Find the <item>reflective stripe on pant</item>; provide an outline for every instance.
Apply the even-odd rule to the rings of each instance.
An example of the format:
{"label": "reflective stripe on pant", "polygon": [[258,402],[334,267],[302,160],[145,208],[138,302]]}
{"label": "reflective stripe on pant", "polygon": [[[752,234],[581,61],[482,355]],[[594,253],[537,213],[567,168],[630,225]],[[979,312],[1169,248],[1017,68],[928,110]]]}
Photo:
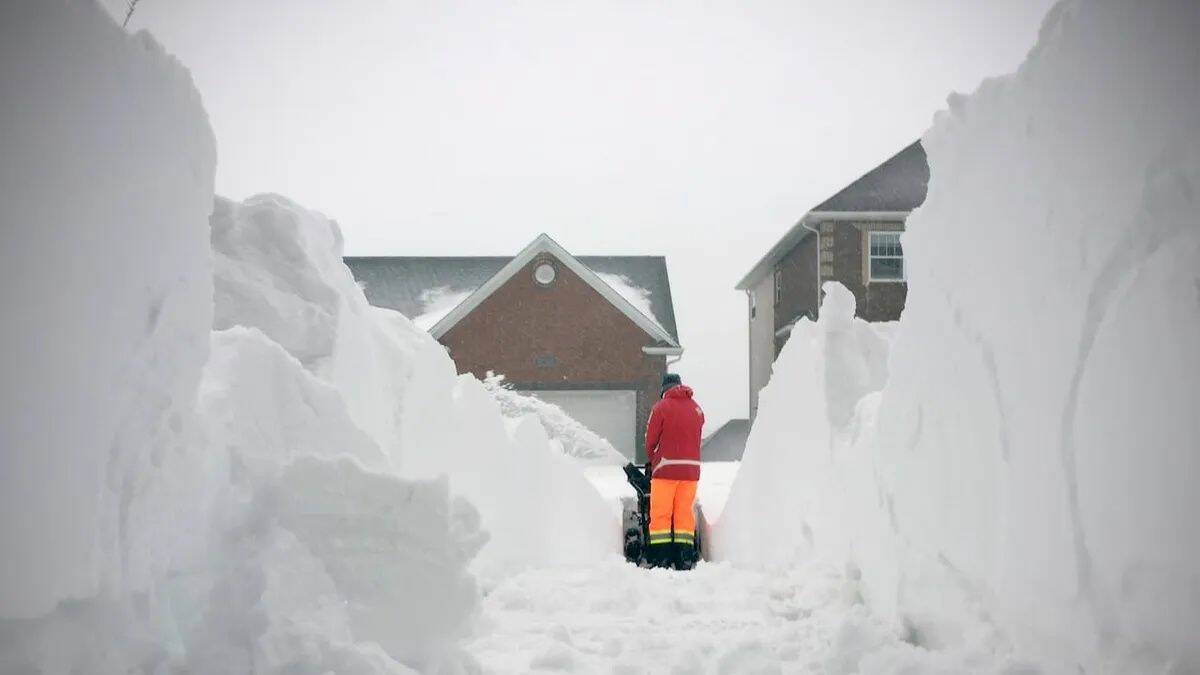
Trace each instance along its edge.
{"label": "reflective stripe on pant", "polygon": [[664,544],[673,542],[694,543],[694,532],[696,524],[693,507],[698,481],[673,480],[656,478],[651,480],[649,544]]}

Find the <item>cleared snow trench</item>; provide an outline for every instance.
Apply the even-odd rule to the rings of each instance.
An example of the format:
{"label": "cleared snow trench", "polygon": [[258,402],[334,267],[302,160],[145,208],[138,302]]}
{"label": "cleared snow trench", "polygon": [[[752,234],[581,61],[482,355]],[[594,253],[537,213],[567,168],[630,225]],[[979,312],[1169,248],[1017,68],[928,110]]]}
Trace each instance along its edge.
{"label": "cleared snow trench", "polygon": [[[634,568],[618,555],[619,483],[587,480],[578,460],[611,460],[612,452],[556,411],[459,375],[439,344],[402,315],[370,307],[343,264],[337,224],[278,195],[212,203],[216,145],[190,76],[146,34],[128,36],[95,3],[0,2],[0,101],[22,103],[0,119],[1,157],[24,160],[0,195],[3,252],[21,252],[0,269],[6,309],[28,320],[0,342],[7,387],[0,411],[0,673],[131,672],[295,673],[522,672],[547,668],[583,672],[1063,673],[1200,672],[1197,498],[1200,317],[1195,185],[1200,185],[1200,94],[1195,65],[1200,6],[1193,3],[1062,2],[1021,72],[952,102],[926,139],[934,184],[905,236],[911,296],[894,338],[856,320],[850,292],[830,286],[819,322],[800,322],[779,360],[714,540],[729,559],[682,572]],[[729,478],[706,468],[699,498],[715,519]],[[54,284],[31,284],[41,260],[66,261]],[[621,294],[651,318],[644,291],[608,278]],[[440,312],[457,301],[428,297]]]}
{"label": "cleared snow trench", "polygon": [[640,569],[615,556],[594,566],[530,569],[486,591],[479,636],[465,647],[489,673],[521,673],[544,670],[584,673],[813,673],[832,675],[891,672],[950,673],[974,672],[968,665],[905,643],[897,632],[873,616],[862,603],[856,581],[847,581],[839,570],[817,564],[802,565],[781,571],[749,570],[722,563],[703,562],[692,572]]}

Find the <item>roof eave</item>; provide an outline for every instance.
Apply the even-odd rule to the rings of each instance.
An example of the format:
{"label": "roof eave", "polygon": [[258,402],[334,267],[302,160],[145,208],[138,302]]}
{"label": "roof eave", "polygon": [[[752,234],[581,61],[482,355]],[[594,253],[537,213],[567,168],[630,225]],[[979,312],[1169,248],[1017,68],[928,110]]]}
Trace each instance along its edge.
{"label": "roof eave", "polygon": [[904,220],[911,214],[911,210],[865,211],[821,211],[815,210],[806,215],[807,220],[820,222],[829,221],[871,221]]}
{"label": "roof eave", "polygon": [[798,244],[809,232],[802,226],[810,214],[806,214],[784,234],[734,287],[739,290],[751,290],[765,275],[784,255]]}

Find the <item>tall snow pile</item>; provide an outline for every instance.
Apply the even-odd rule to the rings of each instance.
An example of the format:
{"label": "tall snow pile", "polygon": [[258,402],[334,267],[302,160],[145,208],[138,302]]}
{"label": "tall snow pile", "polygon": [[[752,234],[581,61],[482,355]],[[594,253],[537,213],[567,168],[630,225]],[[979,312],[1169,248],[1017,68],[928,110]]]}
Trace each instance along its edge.
{"label": "tall snow pile", "polygon": [[627,459],[617,451],[608,440],[600,436],[570,416],[560,407],[514,390],[504,382],[504,375],[490,374],[482,383],[496,400],[503,415],[511,419],[520,419],[528,415],[534,415],[548,435],[551,444],[563,454],[587,464],[624,465]]}
{"label": "tall snow pile", "polygon": [[[613,549],[611,516],[578,467],[552,445],[537,415],[506,416],[486,385],[469,375],[459,376],[444,348],[400,313],[370,306],[342,261],[341,238],[336,223],[279,195],[258,195],[238,204],[219,199],[212,220],[216,297],[216,326],[250,326],[284,347],[306,370],[338,392],[348,414],[383,452],[378,458],[358,457],[369,466],[387,467],[407,478],[449,477],[451,491],[478,506],[490,540],[476,561],[475,570],[488,578],[536,563],[577,563],[594,559]],[[545,504],[555,504],[553,513],[546,513]]]}
{"label": "tall snow pile", "polygon": [[[713,537],[718,557],[775,567],[785,566],[809,556],[817,539],[823,552],[832,551],[842,557],[851,546],[849,539],[873,541],[879,528],[869,521],[878,515],[873,508],[856,508],[856,498],[871,498],[876,487],[872,448],[858,436],[870,427],[879,403],[879,393],[887,381],[888,342],[875,326],[855,318],[855,298],[842,284],[827,283],[818,323],[805,318],[798,322],[777,361],[771,383],[761,392],[759,414],[750,434],[745,455]],[[764,513],[803,514],[803,518],[781,517],[761,526],[746,525]]]}
{"label": "tall snow pile", "polygon": [[[867,602],[896,620],[912,641],[936,649],[1014,649],[1015,658],[1042,664],[1048,672],[1195,672],[1200,670],[1200,494],[1194,482],[1200,467],[1200,148],[1200,5],[1188,1],[1129,3],[1115,1],[1061,2],[1046,19],[1038,44],[1015,75],[987,82],[971,96],[955,96],[923,140],[932,166],[928,200],[910,219],[904,237],[910,291],[882,385],[876,381],[878,344],[832,292],[818,324],[798,326],[778,362],[717,535],[725,557],[747,564],[785,564],[797,555],[830,556],[862,576]],[[787,518],[763,520],[759,502],[791,491]]]}
{"label": "tall snow pile", "polygon": [[573,562],[615,549],[612,517],[575,465],[554,451],[535,418],[508,423],[480,382],[458,377],[444,349],[400,315],[369,307],[341,260],[341,237],[337,225],[278,196],[213,204],[215,146],[205,113],[186,71],[144,33],[129,37],[94,3],[30,0],[0,4],[0,222],[4,222],[0,280],[10,321],[0,346],[6,378],[0,410],[0,672],[313,672],[361,673],[470,670],[476,667],[458,645],[471,631],[480,604],[476,577],[500,574],[536,561]]}
{"label": "tall snow pile", "polygon": [[0,406],[0,534],[4,561],[0,568],[0,616],[28,618],[44,614],[64,600],[94,596],[111,588],[143,588],[162,564],[149,542],[169,538],[170,529],[159,530],[144,475],[180,454],[207,350],[212,286],[208,260],[206,217],[211,207],[216,151],[214,137],[187,72],[147,35],[127,36],[92,3],[5,2],[0,7],[0,286],[6,318],[0,346],[4,377]]}

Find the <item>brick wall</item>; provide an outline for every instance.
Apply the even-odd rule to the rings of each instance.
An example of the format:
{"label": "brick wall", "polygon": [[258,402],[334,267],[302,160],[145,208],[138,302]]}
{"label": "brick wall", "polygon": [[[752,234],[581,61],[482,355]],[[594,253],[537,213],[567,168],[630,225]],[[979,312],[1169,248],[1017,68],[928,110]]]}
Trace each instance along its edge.
{"label": "brick wall", "polygon": [[868,231],[903,231],[903,224],[894,222],[856,223],[843,222],[833,223],[821,223],[822,269],[822,281],[834,280],[842,283],[855,295],[857,306],[856,315],[868,321],[898,321],[906,300],[907,284],[902,282],[868,282],[868,264],[866,254],[868,246]]}
{"label": "brick wall", "polygon": [[[657,401],[666,359],[662,356],[648,356],[641,350],[655,341],[599,293],[550,254],[540,254],[452,328],[439,340],[446,346],[460,373],[470,372],[481,378],[490,370],[502,374],[519,389],[623,389],[637,391],[636,445],[640,459],[645,456],[643,434],[652,404]],[[534,279],[533,270],[544,261],[554,265],[557,272],[553,283],[543,286]]]}
{"label": "brick wall", "polygon": [[[808,316],[815,319],[818,311],[817,294],[817,265],[815,249],[817,245],[816,238],[810,234],[806,236],[779,261],[775,268],[779,277],[780,295],[779,302],[774,304],[774,327],[776,331],[791,323],[801,316]],[[787,335],[775,337],[775,357],[786,341]]]}
{"label": "brick wall", "polygon": [[[819,282],[837,281],[846,286],[856,298],[858,316],[868,321],[893,321],[898,319],[904,307],[908,284],[901,282],[869,282],[866,252],[868,247],[868,231],[903,231],[903,224],[895,222],[830,222],[813,226],[821,232],[819,238],[808,234],[776,264],[782,296],[774,308],[775,331],[792,323],[802,316],[816,317],[819,310],[817,297],[818,265],[814,248],[820,247]],[[775,337],[775,358],[786,342],[788,334]]]}

